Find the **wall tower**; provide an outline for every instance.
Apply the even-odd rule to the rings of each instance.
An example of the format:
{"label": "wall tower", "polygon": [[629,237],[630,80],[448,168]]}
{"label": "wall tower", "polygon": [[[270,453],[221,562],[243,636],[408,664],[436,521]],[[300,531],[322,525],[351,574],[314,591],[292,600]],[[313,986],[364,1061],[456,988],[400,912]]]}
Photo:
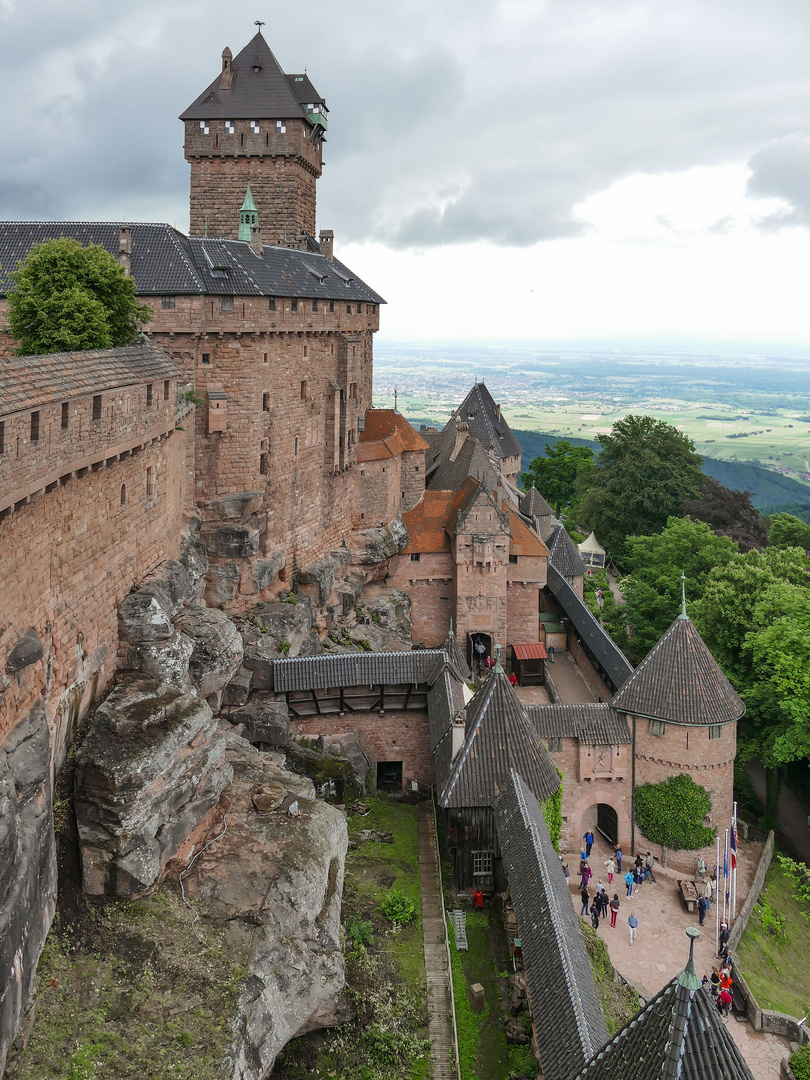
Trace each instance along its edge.
{"label": "wall tower", "polygon": [[250,184],[265,243],[294,243],[303,233],[315,237],[316,219],[316,182],[322,171],[322,146],[327,125],[327,106],[305,74],[285,75],[260,31],[235,58],[227,47],[222,53],[222,72],[180,117],[185,126],[184,154],[191,167],[190,190],[190,235],[239,239],[240,207]]}

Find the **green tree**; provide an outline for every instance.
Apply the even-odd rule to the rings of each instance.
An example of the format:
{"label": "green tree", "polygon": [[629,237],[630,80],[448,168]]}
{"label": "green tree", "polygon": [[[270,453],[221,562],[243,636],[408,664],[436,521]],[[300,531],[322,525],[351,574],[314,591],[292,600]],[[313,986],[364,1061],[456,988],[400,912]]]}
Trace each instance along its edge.
{"label": "green tree", "polygon": [[669,517],[678,515],[684,500],[697,497],[704,483],[700,456],[695,452],[693,442],[674,427],[653,417],[631,415],[615,423],[610,434],[597,436],[602,449],[591,468],[580,476],[578,486],[584,494],[577,516],[594,531],[615,559],[623,560],[626,552],[625,541],[630,536],[655,534],[663,529]]}
{"label": "green tree", "polygon": [[768,547],[764,552],[752,551],[737,554],[724,565],[716,567],[706,579],[702,598],[693,606],[694,620],[709,648],[746,704],[746,712],[740,723],[738,749],[740,760],[758,757],[766,768],[766,817],[776,821],[781,777],[780,768],[787,763],[810,755],[810,571],[806,552],[800,548]]}
{"label": "green tree", "polygon": [[613,637],[635,663],[639,662],[656,643],[680,611],[682,594],[681,572],[685,574],[686,601],[693,602],[702,596],[706,580],[713,568],[725,565],[738,551],[737,544],[729,538],[717,536],[707,524],[687,518],[671,517],[662,532],[656,535],[627,538],[625,564],[631,572],[619,583],[626,602],[606,613],[605,621]]}
{"label": "green tree", "polygon": [[771,519],[767,538],[770,545],[777,547],[799,547],[810,551],[810,526],[792,514],[786,513],[776,513]]}
{"label": "green tree", "polygon": [[521,476],[521,482],[527,489],[533,485],[556,510],[559,516],[562,509],[572,506],[577,497],[577,481],[580,475],[592,466],[594,453],[590,447],[573,446],[570,442],[562,440],[551,446],[546,443],[544,455],[538,455]]}
{"label": "green tree", "polygon": [[35,245],[11,275],[13,287],[8,296],[8,329],[19,342],[18,355],[26,355],[129,345],[135,338],[140,327],[152,317],[150,307],[139,304],[134,283],[106,250],[96,245],[84,247],[71,238],[60,238]]}
{"label": "green tree", "polygon": [[716,829],[702,825],[703,820],[711,811],[711,800],[708,791],[686,774],[679,773],[660,783],[640,785],[635,791],[635,814],[636,822],[647,840],[675,849],[695,850],[709,845],[715,840]]}
{"label": "green tree", "polygon": [[[699,498],[684,501],[681,512],[694,519],[707,523],[718,536],[725,536],[737,542],[741,550],[746,551],[754,548],[763,549],[768,543],[768,525],[751,502],[751,492],[734,490],[723,486],[711,476],[707,476]],[[810,526],[807,531],[810,536]]]}

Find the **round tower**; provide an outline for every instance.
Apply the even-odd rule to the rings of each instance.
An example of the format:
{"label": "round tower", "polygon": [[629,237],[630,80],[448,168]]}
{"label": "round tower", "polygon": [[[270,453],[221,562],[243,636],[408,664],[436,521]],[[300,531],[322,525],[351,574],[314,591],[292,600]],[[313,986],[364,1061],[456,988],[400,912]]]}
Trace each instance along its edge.
{"label": "round tower", "polygon": [[327,126],[326,101],[318,94],[307,75],[285,75],[260,31],[235,58],[227,47],[223,52],[221,73],[180,117],[185,126],[184,154],[191,167],[190,194],[190,235],[239,239],[240,209],[248,183],[266,243],[293,243],[303,235],[316,236],[316,182],[322,171],[322,146]]}

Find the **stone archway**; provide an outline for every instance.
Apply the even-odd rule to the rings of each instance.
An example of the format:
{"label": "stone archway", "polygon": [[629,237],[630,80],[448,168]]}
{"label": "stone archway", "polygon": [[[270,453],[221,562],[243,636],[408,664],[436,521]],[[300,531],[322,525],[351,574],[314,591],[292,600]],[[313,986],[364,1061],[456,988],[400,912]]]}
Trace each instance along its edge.
{"label": "stone archway", "polygon": [[[595,834],[597,846],[601,849],[612,849],[613,843],[604,833],[615,831],[620,844],[629,851],[631,832],[629,792],[621,787],[617,789],[610,783],[600,783],[585,790],[579,784],[571,793],[570,802],[566,803],[564,785],[563,808],[566,828],[566,841],[570,846],[570,850],[580,850],[583,835],[590,830]],[[604,830],[604,820],[610,815],[610,830]],[[602,808],[603,830],[599,826],[600,806]]]}
{"label": "stone archway", "polygon": [[475,648],[477,643],[483,644],[485,651],[481,655],[483,659],[493,655],[492,650],[492,640],[491,635],[483,632],[473,631],[468,633],[467,644],[467,661],[474,674],[476,673],[478,668],[479,654]]}

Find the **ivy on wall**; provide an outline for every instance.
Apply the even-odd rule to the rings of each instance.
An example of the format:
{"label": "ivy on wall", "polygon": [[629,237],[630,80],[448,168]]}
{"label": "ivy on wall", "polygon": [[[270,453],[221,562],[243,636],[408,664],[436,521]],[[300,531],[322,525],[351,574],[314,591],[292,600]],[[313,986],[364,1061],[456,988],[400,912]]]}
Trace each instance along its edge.
{"label": "ivy on wall", "polygon": [[562,824],[562,814],[561,810],[563,789],[562,785],[563,773],[558,769],[558,773],[560,777],[560,785],[555,793],[540,802],[542,812],[554,849],[559,852]]}
{"label": "ivy on wall", "polygon": [[635,803],[635,816],[637,825],[648,840],[673,849],[695,850],[710,845],[715,839],[717,829],[703,825],[703,820],[711,811],[711,800],[708,791],[686,774],[678,774],[656,784],[646,784],[636,788]]}

